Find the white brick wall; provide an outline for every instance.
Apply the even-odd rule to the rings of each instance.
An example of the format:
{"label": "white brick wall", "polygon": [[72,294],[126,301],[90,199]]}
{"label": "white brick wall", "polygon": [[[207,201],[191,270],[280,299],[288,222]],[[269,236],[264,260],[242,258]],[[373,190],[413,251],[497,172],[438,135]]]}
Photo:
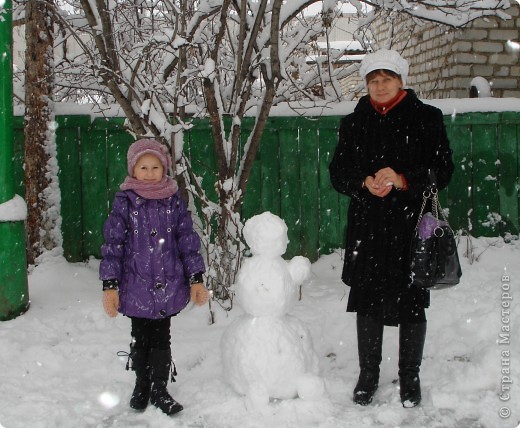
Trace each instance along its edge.
{"label": "white brick wall", "polygon": [[[505,21],[493,17],[476,20],[463,30],[435,24],[415,25],[401,13],[394,22],[393,48],[401,52],[410,64],[410,72],[407,85],[414,89],[420,97],[429,99],[454,97],[460,98],[469,96],[470,82],[475,76],[482,76],[491,83],[493,97],[520,97],[520,52],[512,49],[507,44],[508,39],[520,44],[520,5],[516,3],[506,12],[513,18]],[[388,35],[388,23],[384,20],[377,26],[378,30],[374,35],[380,46],[384,46]]]}

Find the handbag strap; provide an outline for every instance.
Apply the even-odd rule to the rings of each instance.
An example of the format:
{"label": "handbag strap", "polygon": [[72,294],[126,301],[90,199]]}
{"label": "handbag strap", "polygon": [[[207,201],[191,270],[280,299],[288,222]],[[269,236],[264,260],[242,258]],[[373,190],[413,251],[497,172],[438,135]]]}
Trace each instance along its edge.
{"label": "handbag strap", "polygon": [[442,208],[440,202],[438,198],[438,192],[437,190],[434,196],[433,194],[432,201],[432,209],[433,215],[439,220],[443,219],[442,220],[447,223],[448,223],[448,221]]}
{"label": "handbag strap", "polygon": [[448,221],[440,204],[438,197],[438,192],[436,174],[432,169],[428,169],[428,173],[430,181],[430,190],[432,202],[432,213],[437,220],[442,220],[448,223]]}
{"label": "handbag strap", "polygon": [[417,232],[420,223],[424,214],[425,209],[428,201],[430,198],[432,201],[432,213],[438,220],[438,201],[437,192],[438,194],[437,188],[433,189],[430,187],[423,192],[423,199],[422,204],[418,218],[416,223],[415,230]]}
{"label": "handbag strap", "polygon": [[438,197],[438,191],[436,183],[436,176],[433,170],[429,169],[428,172],[430,183],[423,193],[423,200],[420,212],[416,223],[415,230],[417,232],[420,223],[424,214],[425,208],[428,200],[431,200],[432,210],[432,215],[438,220],[442,220],[446,222],[449,227],[448,221],[440,204]]}

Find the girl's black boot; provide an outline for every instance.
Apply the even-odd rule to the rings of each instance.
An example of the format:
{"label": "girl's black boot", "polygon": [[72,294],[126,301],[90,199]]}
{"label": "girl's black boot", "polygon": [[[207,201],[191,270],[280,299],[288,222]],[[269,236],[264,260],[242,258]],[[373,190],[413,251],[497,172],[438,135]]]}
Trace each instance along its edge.
{"label": "girl's black boot", "polygon": [[136,349],[131,347],[130,357],[132,361],[132,369],[136,375],[136,381],[130,402],[130,407],[135,410],[141,411],[145,410],[150,400],[152,382],[151,384],[151,377],[149,359],[149,353],[148,349]]}
{"label": "girl's black boot", "polygon": [[168,415],[173,415],[183,410],[183,406],[174,400],[167,390],[168,378],[170,374],[172,363],[170,350],[152,349],[150,357],[150,361],[152,370],[152,376],[151,403]]}

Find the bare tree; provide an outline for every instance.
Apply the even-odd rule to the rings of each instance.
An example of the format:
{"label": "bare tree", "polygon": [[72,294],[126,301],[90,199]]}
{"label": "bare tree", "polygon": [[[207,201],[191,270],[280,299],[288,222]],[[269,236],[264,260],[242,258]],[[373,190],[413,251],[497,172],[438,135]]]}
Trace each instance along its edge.
{"label": "bare tree", "polygon": [[[228,288],[239,265],[241,250],[241,223],[240,212],[252,166],[271,107],[274,103],[289,99],[319,99],[311,89],[319,82],[329,81],[335,76],[323,78],[321,68],[307,65],[305,58],[311,51],[308,46],[319,35],[321,17],[306,18],[300,13],[311,1],[301,4],[296,8],[283,10],[283,1],[245,1],[201,2],[189,0],[148,3],[138,0],[109,4],[105,1],[71,0],[59,19],[66,35],[59,46],[74,43],[81,47],[81,53],[73,57],[68,49],[63,49],[62,60],[56,64],[58,90],[66,97],[75,97],[79,89],[88,90],[93,100],[117,102],[126,114],[130,131],[136,136],[151,135],[170,146],[177,164],[178,179],[188,184],[187,189],[202,205],[200,214],[210,274],[209,284],[220,301],[229,298]],[[190,127],[190,117],[209,116],[217,161],[217,183],[218,201],[211,201],[202,188],[182,150],[184,130]],[[292,57],[290,67],[298,69],[300,88],[288,79],[287,60]],[[248,114],[256,117],[252,130],[246,135],[241,123]],[[226,129],[224,117],[231,117],[232,125]]]}
{"label": "bare tree", "polygon": [[56,201],[52,189],[57,186],[55,170],[55,144],[53,126],[54,117],[52,100],[53,92],[53,51],[54,47],[53,26],[54,17],[52,0],[27,0],[25,12],[26,38],[25,98],[25,125],[24,129],[25,147],[25,196],[28,208],[26,228],[27,242],[27,262],[32,265],[43,252],[61,246],[61,236],[55,231],[59,226],[59,201]]}

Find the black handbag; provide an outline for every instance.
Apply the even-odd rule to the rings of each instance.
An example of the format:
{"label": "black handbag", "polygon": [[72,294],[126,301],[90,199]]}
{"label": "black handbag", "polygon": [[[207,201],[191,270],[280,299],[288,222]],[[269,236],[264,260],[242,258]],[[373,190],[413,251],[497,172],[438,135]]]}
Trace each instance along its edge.
{"label": "black handbag", "polygon": [[[423,202],[411,244],[411,276],[411,286],[427,289],[443,289],[459,284],[462,273],[459,260],[455,236],[443,212],[438,199],[438,191],[433,180],[432,185],[423,195]],[[424,213],[427,202],[431,201],[431,212]]]}

